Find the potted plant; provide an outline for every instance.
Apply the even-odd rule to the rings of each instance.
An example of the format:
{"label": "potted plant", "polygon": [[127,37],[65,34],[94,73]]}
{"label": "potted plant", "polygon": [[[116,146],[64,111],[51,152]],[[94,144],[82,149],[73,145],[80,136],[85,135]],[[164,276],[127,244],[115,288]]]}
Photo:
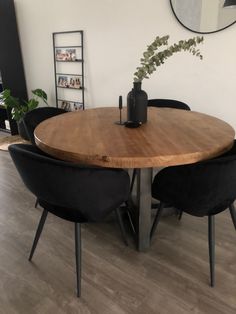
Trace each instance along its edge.
{"label": "potted plant", "polygon": [[137,70],[134,74],[134,86],[132,90],[127,97],[127,110],[128,120],[141,122],[144,123],[147,121],[147,94],[141,90],[141,83],[144,78],[148,79],[151,74],[156,71],[157,67],[165,63],[165,60],[172,56],[175,53],[182,51],[188,51],[193,55],[201,59],[203,58],[200,52],[196,47],[198,44],[202,43],[204,38],[199,36],[191,38],[187,40],[181,40],[177,43],[173,44],[162,51],[158,51],[159,47],[168,45],[169,35],[161,37],[157,36],[151,44],[147,46],[147,50],[143,54],[143,56],[140,60],[142,64],[135,70]]}
{"label": "potted plant", "polygon": [[6,109],[8,109],[11,113],[13,119],[17,122],[18,128],[19,133],[21,137],[28,140],[28,136],[24,126],[23,119],[24,116],[26,112],[30,111],[38,107],[40,98],[46,105],[48,105],[47,100],[47,94],[42,89],[38,89],[32,90],[33,97],[27,101],[22,102],[17,98],[11,95],[11,91],[8,89],[4,89],[0,94],[0,98],[2,101]]}

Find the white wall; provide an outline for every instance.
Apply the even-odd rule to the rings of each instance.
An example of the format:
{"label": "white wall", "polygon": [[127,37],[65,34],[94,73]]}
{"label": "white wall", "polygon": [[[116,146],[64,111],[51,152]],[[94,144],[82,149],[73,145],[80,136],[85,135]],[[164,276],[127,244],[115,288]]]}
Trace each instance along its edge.
{"label": "white wall", "polygon": [[[37,0],[15,0],[16,9],[26,75],[28,90],[40,87],[47,91],[51,105],[55,103],[52,38],[52,32],[83,29],[85,33],[85,69],[86,99],[87,107],[104,106],[113,106],[118,104],[118,96],[121,95],[125,98],[132,85],[134,71],[139,64],[139,60],[147,45],[158,35],[170,34],[171,43],[180,39],[185,39],[197,35],[182,27],[175,19],[170,7],[169,0]],[[200,47],[204,57],[203,62],[187,53],[181,53],[172,57],[147,80],[143,80],[143,88],[148,94],[149,98],[174,98],[187,102],[193,110],[204,112],[221,118],[228,122],[236,129],[236,24],[227,29],[215,34],[205,35],[205,43]]]}

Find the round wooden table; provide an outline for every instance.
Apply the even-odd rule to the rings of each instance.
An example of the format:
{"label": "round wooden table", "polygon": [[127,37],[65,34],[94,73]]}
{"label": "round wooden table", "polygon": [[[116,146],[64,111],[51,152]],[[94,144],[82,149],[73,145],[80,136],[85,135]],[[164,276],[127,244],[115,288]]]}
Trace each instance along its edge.
{"label": "round wooden table", "polygon": [[[151,223],[151,192],[152,168],[192,163],[217,156],[230,149],[233,144],[235,133],[233,128],[225,122],[214,117],[197,112],[165,108],[157,108],[149,107],[148,112],[148,122],[139,128],[131,129],[113,123],[119,119],[119,110],[115,108],[97,108],[63,114],[44,121],[35,129],[35,141],[39,148],[47,153],[60,159],[85,164],[116,168],[139,168],[138,205],[138,246],[140,251],[149,248],[149,238]],[[124,109],[123,116],[127,117]]]}

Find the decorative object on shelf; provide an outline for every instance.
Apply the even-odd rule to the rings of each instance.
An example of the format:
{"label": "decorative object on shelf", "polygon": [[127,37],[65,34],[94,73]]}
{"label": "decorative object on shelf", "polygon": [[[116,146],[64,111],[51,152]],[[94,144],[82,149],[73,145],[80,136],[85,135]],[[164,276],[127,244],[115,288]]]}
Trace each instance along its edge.
{"label": "decorative object on shelf", "polygon": [[167,35],[162,37],[157,36],[151,44],[147,46],[147,50],[143,53],[143,57],[141,59],[141,66],[137,67],[137,70],[134,74],[134,87],[127,97],[127,115],[128,121],[140,122],[143,123],[147,122],[147,94],[141,90],[141,83],[144,78],[148,78],[155,70],[156,72],[157,67],[163,65],[166,59],[167,59],[175,53],[182,51],[187,51],[191,53],[195,56],[201,59],[203,58],[200,52],[196,47],[199,43],[203,42],[203,37],[194,37],[187,40],[182,40],[168,47],[164,51],[156,52],[160,46],[168,45],[169,36]]}
{"label": "decorative object on shelf", "polygon": [[127,98],[127,120],[133,122],[142,123],[146,123],[147,121],[147,101],[148,99],[147,94],[145,91],[141,90],[141,82],[136,81],[132,84],[134,85],[132,90],[128,93]]}
{"label": "decorative object on shelf", "polygon": [[82,60],[80,59],[78,59],[77,56],[77,52],[75,48],[67,48],[65,49],[57,48],[55,49],[56,61],[69,61],[73,62],[77,61],[77,62]]}
{"label": "decorative object on shelf", "polygon": [[0,94],[0,101],[1,99],[5,108],[11,111],[12,118],[17,122],[18,130],[22,138],[28,140],[28,136],[26,131],[24,125],[22,118],[24,117],[25,113],[34,109],[39,106],[39,102],[40,98],[46,105],[48,105],[47,100],[47,94],[42,89],[38,89],[32,90],[33,97],[27,101],[21,101],[17,98],[11,95],[11,91],[8,89],[4,89]]}
{"label": "decorative object on shelf", "polygon": [[53,46],[54,62],[55,84],[56,106],[65,109],[69,111],[84,109],[84,70],[83,47],[83,31],[77,31],[53,32]]}
{"label": "decorative object on shelf", "polygon": [[74,76],[60,75],[59,74],[58,79],[57,87],[68,88],[80,89],[82,88],[79,76]]}
{"label": "decorative object on shelf", "polygon": [[59,100],[58,103],[58,107],[64,109],[68,111],[72,111],[83,110],[83,103],[70,101],[66,101],[62,100],[64,101]]}

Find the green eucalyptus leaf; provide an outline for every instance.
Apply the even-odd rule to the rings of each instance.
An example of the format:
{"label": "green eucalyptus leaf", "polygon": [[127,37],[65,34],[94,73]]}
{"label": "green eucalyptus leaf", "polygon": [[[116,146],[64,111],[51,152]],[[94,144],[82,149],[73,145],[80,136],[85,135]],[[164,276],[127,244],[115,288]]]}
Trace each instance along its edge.
{"label": "green eucalyptus leaf", "polygon": [[157,51],[160,46],[164,45],[168,45],[169,35],[161,37],[157,36],[151,44],[147,46],[147,50],[143,53],[143,57],[140,60],[141,66],[136,69],[137,70],[134,74],[134,81],[138,81],[140,82],[145,78],[149,78],[149,75],[156,71],[156,68],[164,63],[164,61],[175,53],[182,51],[187,51],[201,60],[203,58],[200,52],[196,47],[198,44],[203,42],[204,38],[199,36],[191,38],[187,40],[181,40],[177,43],[175,43],[164,50],[160,52]]}

